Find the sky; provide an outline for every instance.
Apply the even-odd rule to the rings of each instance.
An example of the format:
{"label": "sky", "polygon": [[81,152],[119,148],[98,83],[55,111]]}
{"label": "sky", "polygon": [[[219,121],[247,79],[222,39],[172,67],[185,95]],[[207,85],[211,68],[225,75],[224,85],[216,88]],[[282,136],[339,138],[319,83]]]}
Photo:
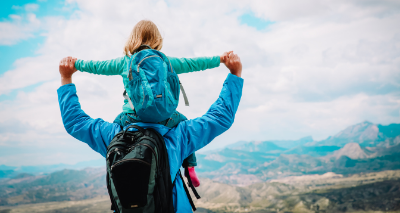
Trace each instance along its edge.
{"label": "sky", "polygon": [[[243,96],[232,127],[200,151],[215,149],[238,141],[265,140],[293,140],[308,136],[320,141],[348,127],[366,120],[378,124],[400,123],[400,0],[311,0],[297,1],[247,0],[196,1],[182,0],[150,0],[142,1],[124,0],[114,1],[92,0],[17,0],[0,2],[0,164],[13,166],[28,165],[70,164],[102,158],[85,144],[69,136],[63,127],[57,99],[57,89],[61,86],[58,64],[63,57],[70,56],[85,60],[106,60],[123,56],[123,47],[133,26],[142,19],[152,20],[158,27],[164,38],[163,52],[168,56],[185,57],[215,56],[231,50],[238,54],[243,64]],[[93,118],[102,118],[110,123],[121,112],[123,103],[123,85],[121,76],[101,76],[78,72],[73,77],[83,110]],[[179,76],[190,101],[190,108],[181,101],[177,110],[191,119],[203,115],[217,98],[229,70],[222,64],[218,68]]]}

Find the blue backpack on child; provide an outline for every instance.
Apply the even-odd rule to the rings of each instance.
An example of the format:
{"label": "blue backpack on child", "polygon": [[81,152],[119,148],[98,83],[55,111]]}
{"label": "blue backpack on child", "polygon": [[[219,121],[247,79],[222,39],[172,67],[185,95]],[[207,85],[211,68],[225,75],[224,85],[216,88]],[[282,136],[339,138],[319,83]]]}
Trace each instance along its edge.
{"label": "blue backpack on child", "polygon": [[129,65],[129,88],[128,95],[124,91],[124,96],[135,111],[137,115],[142,121],[147,122],[156,123],[170,118],[177,108],[179,102],[180,88],[182,91],[187,106],[188,104],[187,97],[169,60],[164,54],[147,46],[143,45],[140,47],[150,48],[148,49],[144,49],[132,55]]}

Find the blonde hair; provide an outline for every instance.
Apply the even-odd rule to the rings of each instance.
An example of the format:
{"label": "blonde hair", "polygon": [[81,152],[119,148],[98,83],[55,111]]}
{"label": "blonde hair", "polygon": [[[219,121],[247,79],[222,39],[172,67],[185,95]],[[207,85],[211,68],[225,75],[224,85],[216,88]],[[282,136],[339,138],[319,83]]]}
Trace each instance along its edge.
{"label": "blonde hair", "polygon": [[124,50],[124,54],[128,56],[133,55],[134,51],[142,45],[147,45],[151,47],[152,49],[161,50],[163,43],[163,39],[157,27],[152,21],[148,20],[140,20],[134,27],[125,45]]}

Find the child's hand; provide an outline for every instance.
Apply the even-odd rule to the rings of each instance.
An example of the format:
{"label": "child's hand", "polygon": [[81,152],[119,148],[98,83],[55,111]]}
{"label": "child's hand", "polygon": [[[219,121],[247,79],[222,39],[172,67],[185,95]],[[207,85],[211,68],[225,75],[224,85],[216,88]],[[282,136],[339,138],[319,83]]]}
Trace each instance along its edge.
{"label": "child's hand", "polygon": [[220,63],[224,63],[225,64],[227,60],[228,55],[234,51],[230,51],[223,53],[220,57]]}

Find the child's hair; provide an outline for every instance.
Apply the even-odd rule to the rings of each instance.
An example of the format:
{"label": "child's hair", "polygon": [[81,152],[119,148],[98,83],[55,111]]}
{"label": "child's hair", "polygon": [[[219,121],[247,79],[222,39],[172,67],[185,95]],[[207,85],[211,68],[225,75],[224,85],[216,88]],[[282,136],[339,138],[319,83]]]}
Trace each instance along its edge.
{"label": "child's hair", "polygon": [[159,50],[162,48],[163,43],[163,39],[157,27],[152,21],[148,20],[140,20],[134,27],[125,45],[124,50],[124,54],[128,56],[133,54],[135,50],[141,46],[142,45],[147,45],[154,49]]}

